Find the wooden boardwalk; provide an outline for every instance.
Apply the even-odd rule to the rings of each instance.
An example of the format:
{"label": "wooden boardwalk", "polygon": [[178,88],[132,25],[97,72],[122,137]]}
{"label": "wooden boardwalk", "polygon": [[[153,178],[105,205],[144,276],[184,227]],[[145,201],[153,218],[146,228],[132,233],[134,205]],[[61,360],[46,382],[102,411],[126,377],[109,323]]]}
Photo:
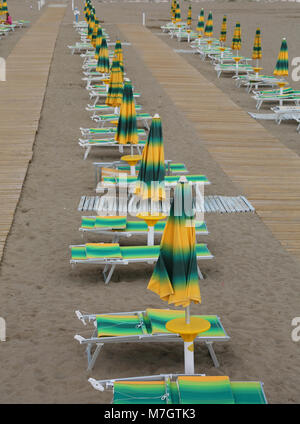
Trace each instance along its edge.
{"label": "wooden boardwalk", "polygon": [[33,146],[38,126],[46,88],[51,61],[60,24],[65,12],[65,8],[59,7],[46,8],[42,15],[18,42],[6,61],[6,82],[0,82],[0,262],[2,257],[6,239],[11,227],[23,184],[32,155]]}
{"label": "wooden boardwalk", "polygon": [[193,125],[198,132],[201,140],[212,156],[234,183],[240,186],[244,195],[249,199],[260,217],[286,249],[300,259],[300,159],[298,155],[286,147],[268,132],[213,84],[208,81],[191,65],[171,48],[143,26],[127,24],[118,24],[119,28],[140,54],[145,63],[178,108]]}

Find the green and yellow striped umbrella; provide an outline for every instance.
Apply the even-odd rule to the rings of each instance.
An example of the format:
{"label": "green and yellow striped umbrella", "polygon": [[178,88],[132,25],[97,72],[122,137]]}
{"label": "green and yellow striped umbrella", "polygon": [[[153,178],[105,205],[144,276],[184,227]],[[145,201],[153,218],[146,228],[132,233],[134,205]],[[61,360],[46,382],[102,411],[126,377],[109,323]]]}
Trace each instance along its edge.
{"label": "green and yellow striped umbrella", "polygon": [[116,108],[121,106],[122,102],[123,92],[123,84],[122,71],[121,71],[119,62],[116,56],[115,56],[112,63],[110,76],[109,83],[108,93],[105,101],[106,105]]}
{"label": "green and yellow striped umbrella", "polygon": [[136,115],[135,104],[133,98],[133,94],[132,85],[130,81],[125,81],[123,89],[123,94],[122,103],[120,109],[120,113],[115,139],[119,144],[128,144],[126,143],[134,144],[138,144],[138,136],[136,119]]}
{"label": "green and yellow striped umbrella", "polygon": [[177,0],[172,0],[171,5],[171,17],[172,21],[175,21],[175,16],[177,4]]}
{"label": "green and yellow striped umbrella", "polygon": [[95,15],[91,13],[89,19],[88,29],[87,38],[89,38],[91,40],[93,32],[95,21]]}
{"label": "green and yellow striped umbrella", "polygon": [[148,137],[147,142],[143,150],[138,177],[136,185],[135,194],[138,194],[141,198],[146,199],[150,198],[155,201],[162,199],[165,199],[165,191],[164,186],[165,170],[164,153],[163,142],[161,120],[158,114],[153,117]]}
{"label": "green and yellow striped umbrella", "polygon": [[177,23],[181,22],[181,12],[179,2],[177,2],[175,13],[175,22]]}
{"label": "green and yellow striped umbrella", "polygon": [[288,50],[286,38],[283,38],[280,50],[276,64],[273,74],[277,76],[288,76],[288,70],[289,66],[288,59]]}
{"label": "green and yellow striped umbrella", "polygon": [[122,74],[122,80],[124,75],[124,71],[123,56],[122,45],[120,40],[117,40],[115,45],[114,54],[119,62],[120,67]]}
{"label": "green and yellow striped umbrella", "polygon": [[224,15],[221,27],[220,36],[219,40],[221,43],[225,43],[226,42],[227,30],[227,17],[228,16]]}
{"label": "green and yellow striped umbrella", "polygon": [[237,22],[235,28],[232,41],[232,50],[234,50],[239,51],[241,48],[241,29],[240,24],[241,23]]}
{"label": "green and yellow striped umbrella", "polygon": [[6,15],[6,14],[8,11],[7,5],[7,1],[5,0],[2,2],[2,9],[1,13],[2,15]]}
{"label": "green and yellow striped umbrella", "polygon": [[177,306],[188,307],[191,302],[200,303],[201,299],[198,281],[195,230],[195,223],[192,204],[192,186],[186,182],[179,182],[175,188],[174,199],[171,205],[170,213],[161,240],[159,257],[147,288],[160,296],[161,299]]}
{"label": "green and yellow striped umbrella", "polygon": [[95,19],[95,22],[92,35],[91,39],[91,43],[94,48],[96,48],[96,42],[98,31],[99,24],[99,20],[97,19]]}
{"label": "green and yellow striped umbrella", "polygon": [[198,18],[197,28],[196,29],[198,33],[198,37],[201,38],[203,34],[204,30],[205,23],[204,14],[204,9],[202,8],[200,12],[200,14]]}
{"label": "green and yellow striped umbrella", "polygon": [[99,25],[98,27],[96,41],[95,51],[94,60],[95,58],[98,62],[100,50],[101,47],[103,34],[101,26]]}
{"label": "green and yellow striped umbrella", "polygon": [[192,24],[192,9],[191,4],[188,9],[187,22],[187,24],[190,28]]}
{"label": "green and yellow striped umbrella", "polygon": [[253,59],[257,61],[257,65],[258,67],[258,62],[262,57],[261,37],[261,33],[259,28],[257,28],[255,36],[253,49],[252,58]]}
{"label": "green and yellow striped umbrella", "polygon": [[102,37],[101,47],[100,47],[97,65],[96,70],[97,72],[102,73],[108,74],[110,69],[109,56],[107,44],[106,39],[105,37]]}
{"label": "green and yellow striped umbrella", "polygon": [[204,33],[205,37],[211,38],[213,35],[213,18],[212,13],[210,10],[208,17],[205,27]]}

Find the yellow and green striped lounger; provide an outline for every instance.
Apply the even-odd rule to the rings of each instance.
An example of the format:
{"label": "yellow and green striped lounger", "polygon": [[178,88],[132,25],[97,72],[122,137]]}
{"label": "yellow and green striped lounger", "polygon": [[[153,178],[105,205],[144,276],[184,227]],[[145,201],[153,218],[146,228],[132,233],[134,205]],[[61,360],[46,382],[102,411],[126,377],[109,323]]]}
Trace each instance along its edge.
{"label": "yellow and green striped lounger", "polygon": [[[90,112],[94,112],[94,113],[91,118],[93,119],[94,116],[100,116],[95,112],[98,112],[98,114],[103,112],[105,113],[112,109],[114,110],[115,108],[111,106],[109,106],[105,104],[98,104],[94,105],[87,105],[86,110],[86,111]],[[139,105],[135,105],[136,110],[141,110],[143,106]],[[115,119],[117,118],[112,118]]]}
{"label": "yellow and green striped lounger", "polygon": [[293,102],[296,104],[294,105],[299,105],[300,99],[300,91],[293,90],[288,92],[283,92],[283,94],[278,93],[272,94],[264,93],[266,94],[257,94],[251,97],[256,100],[256,109],[259,110],[263,103],[264,102],[279,102],[279,105],[282,106],[283,102]]}
{"label": "yellow and green striped lounger", "polygon": [[[142,220],[137,220],[127,221],[127,216],[89,216],[87,217],[83,216],[81,222],[80,231],[84,233],[88,233],[106,235],[112,236],[112,243],[115,243],[119,241],[120,237],[130,237],[136,235],[148,236],[148,225]],[[195,226],[196,235],[207,235],[208,233],[207,227],[205,222],[196,221]],[[154,227],[154,232],[157,234],[161,234],[164,230],[166,222],[167,221],[163,220],[156,223]]]}
{"label": "yellow and green striped lounger", "polygon": [[[96,122],[100,124],[102,128],[104,126],[105,122],[109,122],[113,120],[118,120],[120,115],[116,114],[110,114],[98,115],[94,114],[91,118]],[[136,113],[136,119],[143,122],[144,127],[148,130],[150,129],[149,127],[148,120],[152,120],[152,116],[148,113],[142,113],[144,112],[140,113]]]}
{"label": "yellow and green striped lounger", "polygon": [[[171,333],[167,331],[165,326],[168,321],[172,319],[185,317],[185,312],[178,310],[148,308],[146,311],[138,311],[121,313],[103,314],[83,314],[79,311],[75,312],[79,320],[86,326],[88,322],[92,324],[92,332],[91,337],[87,338],[80,335],[75,335],[74,338],[82,344],[87,346],[86,350],[88,362],[88,370],[92,369],[99,354],[105,343],[127,343],[132,342],[136,343],[145,342],[175,342],[182,343],[181,337],[177,334]],[[215,367],[219,367],[219,363],[213,348],[213,343],[227,341],[230,339],[217,315],[196,315],[209,321],[211,325],[210,329],[204,333],[199,334],[194,342],[204,343],[207,347]],[[97,348],[92,355],[93,347]]]}
{"label": "yellow and green striped lounger", "polygon": [[[98,265],[104,265],[104,270],[102,271],[105,283],[108,284],[117,265],[127,265],[131,263],[144,263],[153,264],[157,261],[159,254],[160,246],[149,246],[145,245],[141,246],[121,246],[117,243],[86,243],[88,244],[70,246],[71,252],[71,257],[70,261],[71,265],[79,264]],[[203,260],[212,259],[213,257],[206,244],[196,244],[197,260]],[[198,273],[200,278],[203,278],[200,270],[198,266]]]}
{"label": "yellow and green striped lounger", "polygon": [[258,381],[247,381],[231,382],[228,376],[183,375],[173,374],[162,374],[150,376],[127,378],[123,379],[103,380],[96,380],[92,378],[88,380],[93,387],[98,391],[113,390],[113,404],[162,404],[166,405],[175,404],[188,404],[192,405],[203,404],[267,404],[267,400],[263,388],[263,383]]}
{"label": "yellow and green striped lounger", "polygon": [[[88,105],[88,107],[92,107],[90,108],[97,106],[97,102],[98,103],[100,98],[106,98],[107,96],[107,92],[102,90],[94,89],[92,89],[89,94],[91,99],[94,98],[95,98],[94,102],[92,105]],[[138,98],[142,95],[140,93],[134,92],[133,95],[134,99],[137,98]]]}
{"label": "yellow and green striped lounger", "polygon": [[[218,78],[220,77],[222,72],[236,73],[237,69],[236,65],[234,64],[216,64],[215,67],[215,69],[217,73]],[[244,63],[239,63],[238,68],[238,73],[248,73],[253,71],[253,67],[248,64]]]}
{"label": "yellow and green striped lounger", "polygon": [[[80,128],[81,134],[87,138],[93,136],[112,136],[116,134],[117,128],[115,127],[110,127],[108,128]],[[146,137],[146,133],[144,129],[137,129],[137,130],[139,137]]]}
{"label": "yellow and green striped lounger", "polygon": [[93,146],[94,147],[116,147],[119,149],[120,153],[123,153],[123,149],[124,147],[137,149],[137,153],[140,155],[142,154],[142,150],[146,144],[146,140],[140,140],[139,139],[138,144],[123,144],[121,145],[113,138],[109,139],[79,139],[79,146],[85,149],[84,157],[84,161],[87,158]]}
{"label": "yellow and green striped lounger", "polygon": [[[98,183],[96,189],[96,193],[101,193],[108,188],[114,185],[117,187],[124,186],[128,185],[130,189],[134,191],[136,182],[137,180],[137,176],[128,175],[129,174],[125,174],[121,174],[109,176],[104,176],[101,182]],[[206,176],[201,174],[197,174],[193,175],[186,175],[185,178],[194,185],[201,184],[206,185],[210,184],[210,183]],[[178,182],[181,176],[177,175],[166,175],[164,181],[165,187],[168,188],[175,186]]]}

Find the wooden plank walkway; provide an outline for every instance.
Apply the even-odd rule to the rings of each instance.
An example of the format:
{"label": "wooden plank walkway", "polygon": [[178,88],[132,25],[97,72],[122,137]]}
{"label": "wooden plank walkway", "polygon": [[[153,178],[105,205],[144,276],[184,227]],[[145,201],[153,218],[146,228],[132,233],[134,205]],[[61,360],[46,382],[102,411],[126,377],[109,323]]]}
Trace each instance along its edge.
{"label": "wooden plank walkway", "polygon": [[7,59],[6,64],[6,82],[0,82],[0,218],[0,261],[1,261],[6,240],[12,224],[15,211],[19,199],[29,163],[32,157],[33,146],[38,126],[46,88],[51,61],[60,24],[65,12],[65,8],[50,7],[42,15],[18,42]]}
{"label": "wooden plank walkway", "polygon": [[244,194],[251,202],[260,217],[286,249],[300,259],[300,159],[297,154],[287,148],[277,139],[264,129],[261,124],[253,119],[212,83],[208,81],[191,65],[171,48],[143,26],[127,24],[118,24],[119,28],[140,54],[145,63],[178,108],[193,125],[198,132],[203,143],[212,156],[234,183],[238,184],[242,189]]}

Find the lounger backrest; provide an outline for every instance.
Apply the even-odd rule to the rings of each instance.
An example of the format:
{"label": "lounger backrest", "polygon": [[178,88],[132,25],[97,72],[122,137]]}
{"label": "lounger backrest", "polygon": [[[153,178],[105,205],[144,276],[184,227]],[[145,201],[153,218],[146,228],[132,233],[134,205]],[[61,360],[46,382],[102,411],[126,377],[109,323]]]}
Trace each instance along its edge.
{"label": "lounger backrest", "polygon": [[87,243],[86,246],[86,255],[88,259],[103,258],[122,258],[120,247],[118,243]]}
{"label": "lounger backrest", "polygon": [[127,218],[126,216],[97,216],[95,219],[95,228],[98,229],[124,229],[126,228]]}
{"label": "lounger backrest", "polygon": [[116,381],[114,384],[114,391],[113,404],[167,404],[166,390],[165,381]]}
{"label": "lounger backrest", "polygon": [[205,376],[179,376],[177,381],[180,403],[181,404],[234,404],[235,402],[232,392],[229,377],[225,376],[211,376],[213,377]]}
{"label": "lounger backrest", "polygon": [[231,382],[231,387],[234,398],[236,404],[265,404],[267,403],[262,386],[261,382]]}
{"label": "lounger backrest", "polygon": [[96,317],[97,329],[97,337],[110,337],[125,336],[142,335],[144,334],[142,326],[144,322],[136,315],[113,315],[106,314],[108,315],[100,315]]}

